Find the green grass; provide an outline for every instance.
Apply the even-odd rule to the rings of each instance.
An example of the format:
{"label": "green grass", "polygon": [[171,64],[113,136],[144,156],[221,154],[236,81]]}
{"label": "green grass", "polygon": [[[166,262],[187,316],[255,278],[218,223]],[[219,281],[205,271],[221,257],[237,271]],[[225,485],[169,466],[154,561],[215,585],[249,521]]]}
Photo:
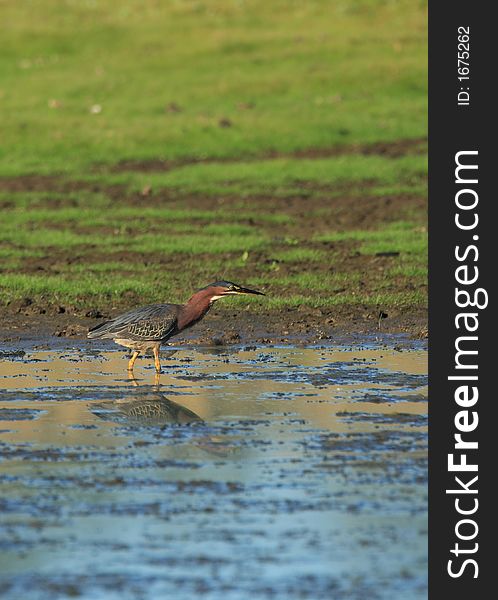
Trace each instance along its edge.
{"label": "green grass", "polygon": [[[343,144],[426,136],[426,1],[355,0],[298,2],[294,0],[235,2],[225,0],[166,2],[147,0],[100,1],[93,3],[66,3],[63,10],[57,0],[44,0],[34,3],[3,3],[0,9],[3,27],[0,63],[2,129],[1,133],[0,162],[3,173],[81,171],[96,163],[113,163],[126,158],[226,157],[256,155],[272,149],[283,151]],[[219,127],[220,119],[230,119],[232,127]],[[180,108],[179,112],[166,108],[173,102]],[[102,107],[99,113],[90,112],[95,105]]]}
{"label": "green grass", "polygon": [[143,234],[135,235],[131,240],[125,232],[119,231],[113,235],[81,234],[66,230],[56,230],[40,228],[32,231],[19,231],[13,228],[9,230],[4,230],[2,236],[5,242],[18,244],[22,247],[38,249],[41,247],[69,249],[81,246],[83,251],[88,251],[87,247],[98,248],[104,253],[110,253],[127,249],[131,251],[170,254],[180,253],[195,254],[235,252],[249,251],[263,246],[265,241],[260,234],[228,233],[224,235],[207,235],[202,233],[183,235],[167,234],[169,235]]}
{"label": "green grass", "polygon": [[138,192],[150,185],[153,190],[164,188],[180,191],[185,194],[234,195],[242,197],[265,194],[290,195],[301,193],[303,186],[331,186],[325,192],[333,191],[333,186],[356,185],[361,193],[363,182],[383,188],[401,184],[408,190],[424,181],[427,173],[427,159],[425,155],[410,155],[395,159],[391,159],[380,156],[349,155],[337,157],[311,160],[303,159],[283,159],[230,163],[211,163],[182,166],[166,172],[103,174],[85,175],[84,180],[112,184],[124,184],[133,192]]}
{"label": "green grass", "polygon": [[25,296],[31,296],[49,298],[53,302],[72,302],[92,297],[96,300],[110,300],[114,298],[118,299],[126,292],[133,292],[146,300],[150,297],[150,283],[128,279],[124,280],[117,278],[105,279],[94,277],[87,272],[86,276],[70,279],[60,276],[45,275],[41,276],[14,274],[0,275],[0,286],[5,288],[4,300],[10,300]]}
{"label": "green grass", "polygon": [[[423,142],[427,132],[427,4],[425,0],[315,0],[237,1],[225,0],[65,2],[41,1],[0,3],[3,28],[0,61],[0,304],[25,296],[58,303],[129,302],[129,293],[144,302],[159,300],[221,277],[264,286],[272,296],[250,306],[256,311],[299,306],[385,305],[420,306],[427,302],[421,289],[409,290],[405,283],[423,285],[426,275],[425,215],[415,202],[386,217],[385,222],[366,223],[352,229],[338,223],[334,200],[358,202],[387,197],[418,198],[427,196],[427,160]],[[423,140],[395,157],[361,152],[362,145],[403,140]],[[138,170],[114,168],[123,161],[173,161],[170,169]],[[375,258],[385,252],[399,252],[380,268]],[[356,266],[350,257],[358,252],[366,261]],[[337,153],[328,157],[312,152],[321,149]],[[366,285],[362,269],[370,269]],[[311,151],[299,158],[296,151]]]}
{"label": "green grass", "polygon": [[317,241],[337,242],[338,241],[353,241],[359,243],[359,248],[362,253],[367,254],[375,254],[395,252],[405,255],[411,255],[422,259],[425,263],[427,259],[427,234],[424,227],[416,226],[410,222],[401,221],[393,223],[386,227],[375,231],[363,230],[357,230],[342,232],[332,232],[328,234],[323,234],[316,237]]}
{"label": "green grass", "polygon": [[426,261],[419,263],[409,263],[403,262],[395,267],[388,270],[388,275],[392,277],[400,276],[414,280],[425,282],[427,277],[427,270]]}
{"label": "green grass", "polygon": [[[179,294],[176,281],[157,276],[144,278],[124,278],[120,275],[113,276],[107,273],[105,279],[94,276],[90,271],[75,279],[69,279],[59,276],[31,276],[12,274],[0,274],[0,286],[6,290],[2,298],[6,302],[27,296],[48,299],[54,304],[68,302],[87,307],[92,303],[101,304],[122,304],[122,295],[131,293],[135,301],[144,303],[163,300],[167,294],[171,301],[183,301],[196,287],[185,287],[185,291]],[[399,292],[381,288],[372,292],[345,292],[342,287],[338,290],[333,287],[318,287],[318,290],[327,291],[327,295],[318,295],[303,284],[296,286],[302,293],[287,294],[268,296],[250,306],[252,312],[264,312],[272,309],[304,307],[325,309],[337,306],[388,306],[406,307],[424,305],[426,301],[425,291],[417,290]],[[247,299],[230,299],[231,308],[247,308]],[[247,285],[257,285],[259,282],[249,280]],[[346,274],[343,281],[348,282]],[[279,291],[277,285],[274,290]]]}
{"label": "green grass", "polygon": [[265,301],[264,306],[260,305],[255,308],[258,310],[276,308],[294,308],[305,307],[327,309],[342,306],[348,306],[355,307],[359,306],[380,307],[388,307],[407,308],[415,306],[423,306],[426,301],[426,297],[424,292],[417,290],[409,292],[395,292],[373,293],[353,294],[349,293],[333,294],[324,299],[315,295],[296,295],[277,298],[270,298]]}

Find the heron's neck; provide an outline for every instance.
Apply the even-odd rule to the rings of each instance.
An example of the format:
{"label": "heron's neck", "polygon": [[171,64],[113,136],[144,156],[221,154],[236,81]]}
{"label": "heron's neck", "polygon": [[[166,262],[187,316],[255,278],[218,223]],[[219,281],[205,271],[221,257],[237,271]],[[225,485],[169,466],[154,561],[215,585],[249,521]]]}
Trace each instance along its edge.
{"label": "heron's neck", "polygon": [[212,296],[205,290],[201,290],[196,293],[188,300],[186,304],[181,307],[178,317],[178,328],[181,330],[190,326],[201,320],[210,309],[212,302]]}

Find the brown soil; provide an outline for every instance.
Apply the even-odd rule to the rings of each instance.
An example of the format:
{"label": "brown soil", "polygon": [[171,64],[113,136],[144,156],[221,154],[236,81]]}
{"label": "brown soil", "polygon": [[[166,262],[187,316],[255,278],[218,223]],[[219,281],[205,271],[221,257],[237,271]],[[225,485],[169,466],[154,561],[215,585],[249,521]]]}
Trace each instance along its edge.
{"label": "brown soil", "polygon": [[[379,319],[379,313],[367,308],[362,312],[344,307],[328,311],[304,308],[275,311],[268,315],[243,313],[236,313],[227,308],[220,307],[211,310],[210,314],[192,329],[173,339],[170,343],[213,345],[218,346],[261,343],[268,344],[318,344],[366,342],[365,335],[372,340],[389,342],[386,334],[404,334],[413,339],[427,339],[426,311],[422,309],[409,312],[391,311],[386,319]],[[15,342],[25,340],[40,340],[52,336],[85,339],[87,330],[119,311],[112,310],[105,314],[93,309],[86,314],[102,315],[94,318],[68,312],[61,314],[32,314],[22,313],[3,315],[0,321],[0,342]],[[46,310],[40,304],[32,310]]]}
{"label": "brown soil", "polygon": [[339,145],[329,148],[314,148],[285,153],[272,151],[260,155],[234,158],[229,157],[207,158],[188,157],[183,159],[173,160],[158,159],[142,160],[129,160],[121,161],[110,169],[113,172],[140,171],[138,172],[168,171],[183,166],[202,163],[233,163],[243,160],[244,162],[251,161],[286,158],[315,159],[355,154],[370,155],[381,155],[387,157],[395,158],[409,154],[425,153],[427,149],[427,138],[416,138],[366,144]]}
{"label": "brown soil", "polygon": [[[7,192],[61,192],[65,193],[78,192],[84,190],[96,193],[102,192],[112,197],[118,197],[125,192],[126,187],[121,185],[110,185],[93,182],[74,180],[69,180],[62,176],[58,175],[44,175],[32,174],[30,175],[16,176],[0,178],[0,191]],[[54,203],[61,202],[60,198],[51,199]],[[68,206],[68,200],[62,202],[63,206]]]}

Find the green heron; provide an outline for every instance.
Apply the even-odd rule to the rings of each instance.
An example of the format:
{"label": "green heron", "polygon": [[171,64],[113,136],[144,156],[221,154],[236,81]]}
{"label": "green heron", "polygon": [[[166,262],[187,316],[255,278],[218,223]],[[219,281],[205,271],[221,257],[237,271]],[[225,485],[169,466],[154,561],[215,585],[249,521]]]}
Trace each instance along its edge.
{"label": "green heron", "polygon": [[111,320],[103,323],[91,329],[88,334],[88,338],[111,338],[116,343],[131,349],[133,353],[128,365],[128,371],[132,371],[137,357],[148,350],[153,350],[156,372],[160,373],[159,349],[162,343],[186,329],[192,326],[202,319],[215,301],[225,296],[250,294],[265,295],[261,292],[242,287],[227,281],[217,281],[206,286],[195,293],[184,305],[172,304],[155,304],[134,309]]}

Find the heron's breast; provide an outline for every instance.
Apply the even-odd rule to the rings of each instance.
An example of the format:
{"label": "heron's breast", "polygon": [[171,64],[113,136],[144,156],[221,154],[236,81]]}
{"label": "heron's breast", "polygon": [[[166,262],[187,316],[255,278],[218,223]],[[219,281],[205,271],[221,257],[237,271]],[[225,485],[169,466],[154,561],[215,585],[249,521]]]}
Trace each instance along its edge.
{"label": "heron's breast", "polygon": [[137,351],[144,352],[158,346],[158,341],[140,341],[118,338],[120,339],[114,339],[115,343],[120,345]]}

